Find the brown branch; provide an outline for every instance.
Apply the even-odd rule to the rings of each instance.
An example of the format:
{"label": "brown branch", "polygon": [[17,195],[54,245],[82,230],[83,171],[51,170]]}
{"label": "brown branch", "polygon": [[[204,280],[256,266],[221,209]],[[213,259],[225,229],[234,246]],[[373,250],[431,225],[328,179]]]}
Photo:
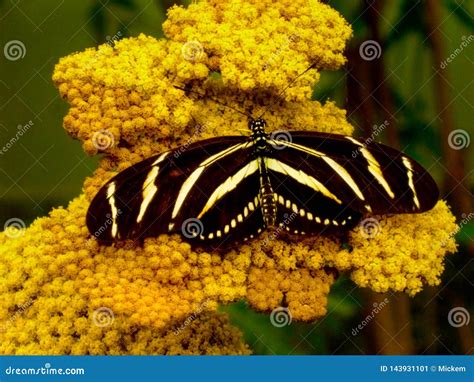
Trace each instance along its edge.
{"label": "brown branch", "polygon": [[[366,308],[364,317],[369,316],[373,312],[373,318],[367,328],[368,332],[366,333],[367,349],[369,354],[393,355],[405,355],[414,353],[414,348],[412,338],[412,327],[409,297],[403,294],[398,294],[393,297],[387,293],[378,293],[368,290],[364,293]],[[374,307],[379,306],[386,298],[389,302],[375,313]]]}
{"label": "brown branch", "polygon": [[368,25],[372,39],[378,42],[382,48],[382,53],[380,58],[376,59],[371,62],[372,69],[371,84],[373,97],[378,100],[377,105],[383,120],[389,122],[386,131],[386,136],[389,144],[393,147],[400,148],[400,140],[394,112],[393,102],[385,72],[385,61],[383,49],[385,44],[380,34],[379,22],[380,18],[380,13],[382,13],[384,2],[366,0],[367,11],[365,14],[366,21]]}
{"label": "brown branch", "polygon": [[446,70],[441,74],[440,64],[446,56],[443,46],[442,38],[440,30],[441,22],[441,2],[438,0],[425,0],[425,12],[428,31],[428,39],[431,45],[435,69],[434,80],[434,94],[440,125],[444,161],[447,171],[444,181],[444,191],[448,193],[448,199],[455,212],[459,215],[471,211],[471,200],[466,182],[465,159],[466,149],[455,150],[449,146],[448,136],[455,128],[455,124],[452,109],[452,102],[449,89],[447,82],[449,77]]}
{"label": "brown branch", "polygon": [[349,116],[353,122],[357,122],[362,131],[357,133],[362,133],[369,138],[373,131],[374,117],[375,113],[373,101],[369,91],[367,71],[363,69],[367,62],[362,60],[359,54],[357,46],[348,49],[346,54],[348,58],[349,66],[347,69],[347,80],[346,84],[347,88],[347,95],[346,108]]}

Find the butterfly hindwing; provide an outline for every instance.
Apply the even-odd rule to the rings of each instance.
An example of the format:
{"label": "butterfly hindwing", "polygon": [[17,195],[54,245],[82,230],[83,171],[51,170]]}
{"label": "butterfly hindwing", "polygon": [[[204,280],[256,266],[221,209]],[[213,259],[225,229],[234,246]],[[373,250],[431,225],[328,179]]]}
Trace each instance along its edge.
{"label": "butterfly hindwing", "polygon": [[[217,188],[208,196],[207,203],[203,206],[199,206],[200,211],[192,216],[197,216],[201,225],[198,239],[210,243],[216,246],[237,241],[244,241],[256,237],[265,227],[260,203],[259,192],[259,175],[258,171],[254,171],[254,161],[245,161],[245,165],[223,180]],[[186,208],[183,212],[183,216],[188,215]],[[186,231],[185,223],[181,230]],[[188,202],[192,203],[192,199]]]}
{"label": "butterfly hindwing", "polygon": [[269,174],[275,195],[275,199],[277,206],[277,223],[278,229],[283,229],[293,234],[328,234],[349,229],[357,223],[360,217],[360,213],[354,211],[344,204],[340,204],[326,194],[324,189],[317,191],[312,187],[317,186],[309,179],[304,179],[303,173],[296,173],[292,171],[282,162],[270,162],[270,167]]}

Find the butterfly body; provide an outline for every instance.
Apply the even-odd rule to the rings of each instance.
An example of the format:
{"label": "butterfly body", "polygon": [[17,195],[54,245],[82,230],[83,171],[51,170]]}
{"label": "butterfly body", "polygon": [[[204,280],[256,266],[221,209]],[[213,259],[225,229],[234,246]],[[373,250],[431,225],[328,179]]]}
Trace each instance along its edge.
{"label": "butterfly body", "polygon": [[218,245],[252,239],[266,229],[300,235],[326,234],[346,231],[355,226],[364,214],[416,213],[431,209],[437,201],[438,189],[433,179],[419,164],[399,151],[378,143],[365,143],[348,136],[302,131],[285,132],[283,139],[274,133],[265,132],[266,122],[262,119],[250,119],[251,136],[225,136],[201,141],[160,154],[138,163],[123,171],[106,183],[93,199],[87,214],[87,225],[91,234],[103,241],[110,242],[127,239],[140,239],[165,233],[179,233],[190,242]]}
{"label": "butterfly body", "polygon": [[262,119],[250,120],[249,128],[252,132],[251,138],[254,148],[253,157],[258,158],[258,162],[260,185],[259,198],[261,202],[261,210],[263,217],[264,224],[266,228],[271,228],[275,226],[277,218],[277,202],[268,172],[265,159],[273,150],[269,142],[269,135],[265,131],[266,122]]}

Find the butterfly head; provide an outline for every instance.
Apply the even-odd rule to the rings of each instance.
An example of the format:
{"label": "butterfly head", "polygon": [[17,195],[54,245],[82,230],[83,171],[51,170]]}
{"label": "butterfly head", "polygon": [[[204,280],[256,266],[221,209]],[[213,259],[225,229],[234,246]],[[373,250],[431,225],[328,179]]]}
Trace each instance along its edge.
{"label": "butterfly head", "polygon": [[261,118],[256,118],[258,119],[250,119],[249,122],[249,129],[254,133],[264,133],[266,125],[266,121],[265,120]]}

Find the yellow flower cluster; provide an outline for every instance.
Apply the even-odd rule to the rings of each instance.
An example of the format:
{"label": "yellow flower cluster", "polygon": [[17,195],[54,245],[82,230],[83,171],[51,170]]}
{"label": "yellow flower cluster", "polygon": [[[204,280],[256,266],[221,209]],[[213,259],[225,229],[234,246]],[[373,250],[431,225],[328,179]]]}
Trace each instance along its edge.
{"label": "yellow flower cluster", "polygon": [[[279,93],[288,83],[312,64],[317,63],[320,68],[335,69],[346,61],[342,53],[351,30],[348,24],[335,10],[316,0],[279,1],[267,0],[209,0],[190,5],[189,8],[173,7],[168,14],[168,19],[163,25],[164,32],[171,40],[183,43],[183,53],[187,58],[201,62],[211,71],[221,73],[225,88],[255,93],[256,89],[263,95]],[[318,78],[317,69],[307,73],[297,85],[288,90],[287,97],[293,100],[307,99],[311,92],[311,86]]]}
{"label": "yellow flower cluster", "polygon": [[421,291],[424,284],[433,285],[438,285],[444,268],[444,256],[448,253],[455,253],[456,245],[453,237],[458,228],[455,222],[455,218],[444,201],[439,201],[431,211],[421,214],[396,215],[389,217],[368,218],[362,221],[359,227],[352,231],[350,237],[350,243],[353,248],[352,252],[344,251],[337,253],[333,252],[326,257],[327,262],[341,271],[351,270],[351,277],[360,287],[368,287],[377,292],[385,292],[389,290],[406,292],[413,295]]}
{"label": "yellow flower cluster", "polygon": [[[0,354],[248,354],[248,349],[241,341],[241,333],[229,324],[225,316],[214,313],[198,314],[212,309],[216,306],[190,294],[179,280],[189,273],[190,262],[186,265],[180,256],[190,250],[183,249],[181,253],[163,240],[161,247],[147,246],[138,252],[131,250],[119,250],[109,247],[107,252],[98,251],[96,241],[89,241],[84,222],[87,203],[82,196],[72,201],[67,210],[62,208],[53,210],[49,217],[39,218],[24,233],[7,231],[0,234]],[[194,255],[196,268],[199,262],[211,264],[212,258],[198,259]],[[164,258],[157,256],[160,250],[171,255]],[[159,285],[163,281],[170,286],[165,289]],[[204,302],[190,306],[193,299]],[[189,291],[194,283],[190,280]]]}
{"label": "yellow flower cluster", "polygon": [[[327,296],[339,270],[346,271],[358,285],[378,291],[395,290],[415,294],[424,284],[437,285],[443,268],[444,255],[455,250],[452,234],[456,226],[447,206],[441,201],[432,211],[418,215],[377,217],[378,230],[369,234],[359,227],[349,234],[349,250],[330,238],[314,237],[289,243],[270,232],[226,254],[195,251],[177,235],[146,239],[142,247],[121,242],[107,247],[91,239],[85,224],[85,215],[91,199],[107,179],[136,162],[167,149],[215,136],[240,134],[247,129],[246,117],[211,101],[211,97],[238,109],[256,113],[269,105],[266,117],[270,129],[304,129],[351,135],[352,128],[345,118],[345,112],[329,101],[323,105],[310,99],[311,85],[318,81],[320,69],[336,69],[345,61],[341,53],[352,30],[332,8],[317,1],[299,0],[212,0],[170,10],[164,29],[169,39],[158,40],[143,35],[67,56],[56,67],[53,78],[61,94],[71,106],[63,125],[70,135],[82,141],[84,149],[89,154],[106,153],[94,175],[86,180],[83,195],[74,200],[67,209],[60,208],[37,220],[17,239],[6,233],[0,234],[0,320],[4,320],[4,331],[0,330],[0,353],[119,354],[248,353],[247,349],[240,341],[240,333],[214,312],[218,304],[245,298],[254,309],[269,311],[282,305],[288,306],[293,319],[311,321],[326,314]],[[279,94],[297,74],[314,62],[319,65],[295,82],[282,99]],[[94,321],[95,313],[104,311],[114,316],[114,324],[104,327]],[[186,93],[173,86],[190,87],[200,93]]]}

